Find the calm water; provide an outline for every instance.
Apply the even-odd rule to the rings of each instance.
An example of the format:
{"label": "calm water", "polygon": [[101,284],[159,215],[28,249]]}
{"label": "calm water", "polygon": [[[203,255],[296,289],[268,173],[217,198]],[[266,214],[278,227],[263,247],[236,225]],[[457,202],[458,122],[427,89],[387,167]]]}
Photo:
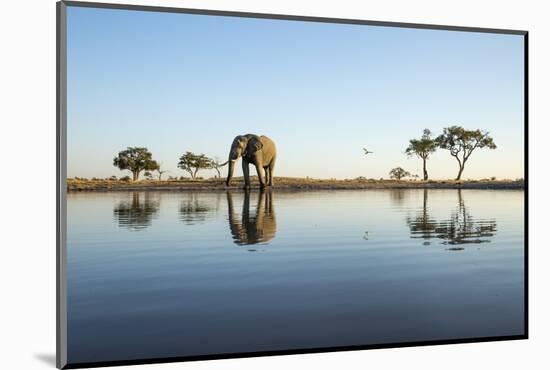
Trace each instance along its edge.
{"label": "calm water", "polygon": [[524,195],[522,191],[486,190],[396,190],[287,192],[190,193],[148,192],[124,193],[72,193],[68,195],[68,350],[70,363],[273,350],[523,334]]}

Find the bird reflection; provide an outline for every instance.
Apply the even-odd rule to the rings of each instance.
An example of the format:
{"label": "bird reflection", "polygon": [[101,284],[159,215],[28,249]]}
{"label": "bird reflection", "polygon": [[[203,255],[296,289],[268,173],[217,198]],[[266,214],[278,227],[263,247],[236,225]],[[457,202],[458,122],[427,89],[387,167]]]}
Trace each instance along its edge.
{"label": "bird reflection", "polygon": [[113,214],[115,219],[118,223],[119,227],[127,228],[131,230],[138,231],[146,228],[150,226],[155,215],[158,211],[160,206],[160,195],[158,194],[133,192],[130,198],[119,202],[113,209]]}
{"label": "bird reflection", "polygon": [[[484,243],[489,243],[491,238],[496,234],[497,227],[496,221],[491,219],[485,220],[476,220],[469,212],[466,206],[460,189],[457,190],[458,202],[457,208],[453,210],[449,219],[440,221],[434,219],[429,215],[428,200],[428,190],[424,189],[422,210],[416,216],[407,218],[407,223],[411,232],[411,238],[419,238],[424,239],[424,244],[429,245],[431,239],[436,238],[442,240],[442,244],[449,245],[479,244]],[[465,249],[461,247],[452,247],[447,250],[459,251]]]}
{"label": "bird reflection", "polygon": [[[244,197],[241,218],[238,218],[235,212],[233,200],[233,194],[227,191],[228,213],[228,217],[230,229],[234,242],[239,245],[251,245],[260,243],[264,244],[274,239],[276,232],[276,221],[275,212],[273,206],[273,191],[270,189],[260,191],[257,195],[257,201],[255,210],[250,211],[250,199],[251,195],[250,191],[244,191]],[[256,249],[252,248],[248,251],[256,251]]]}
{"label": "bird reflection", "polygon": [[193,193],[189,195],[186,199],[182,200],[180,204],[179,211],[180,220],[186,224],[191,225],[199,223],[204,222],[209,215],[214,209],[207,203],[199,200],[199,196]]}

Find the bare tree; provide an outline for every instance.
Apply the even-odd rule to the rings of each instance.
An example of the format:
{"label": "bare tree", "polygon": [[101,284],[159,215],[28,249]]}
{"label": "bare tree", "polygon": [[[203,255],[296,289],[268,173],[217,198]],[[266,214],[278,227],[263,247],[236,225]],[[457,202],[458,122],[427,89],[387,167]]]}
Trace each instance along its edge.
{"label": "bare tree", "polygon": [[218,157],[214,157],[216,158],[210,159],[210,168],[216,170],[217,174],[217,178],[219,178],[221,177],[221,173],[220,169],[228,162],[222,163],[221,161]]}
{"label": "bare tree", "polygon": [[162,181],[162,175],[165,173],[170,172],[167,170],[162,170],[163,163],[161,162],[157,162],[156,168],[154,169],[158,174],[158,180],[161,181]]}

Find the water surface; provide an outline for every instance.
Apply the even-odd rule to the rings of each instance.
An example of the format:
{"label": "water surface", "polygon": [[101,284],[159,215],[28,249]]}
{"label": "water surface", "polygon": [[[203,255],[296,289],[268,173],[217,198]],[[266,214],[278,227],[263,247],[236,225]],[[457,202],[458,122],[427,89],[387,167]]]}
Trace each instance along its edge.
{"label": "water surface", "polygon": [[69,363],[231,353],[515,335],[523,335],[524,191],[486,190],[386,190],[285,192],[275,190],[264,192],[151,192],[69,193],[68,198],[68,345]]}

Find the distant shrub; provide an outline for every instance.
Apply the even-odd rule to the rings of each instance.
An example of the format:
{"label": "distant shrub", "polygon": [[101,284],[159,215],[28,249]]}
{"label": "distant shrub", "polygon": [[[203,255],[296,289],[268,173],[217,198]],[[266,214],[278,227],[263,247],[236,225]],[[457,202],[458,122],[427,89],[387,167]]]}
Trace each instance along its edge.
{"label": "distant shrub", "polygon": [[496,180],[496,176],[495,178],[494,176],[490,178],[491,181],[495,181]]}
{"label": "distant shrub", "polygon": [[117,177],[114,175],[110,177],[109,180],[113,181],[117,181]]}
{"label": "distant shrub", "polygon": [[410,172],[407,171],[400,167],[395,167],[397,168],[394,168],[389,172],[390,178],[400,180],[403,178],[408,177],[411,175]]}
{"label": "distant shrub", "polygon": [[123,177],[122,177],[118,180],[125,182],[129,182],[131,180],[130,176],[125,176]]}

